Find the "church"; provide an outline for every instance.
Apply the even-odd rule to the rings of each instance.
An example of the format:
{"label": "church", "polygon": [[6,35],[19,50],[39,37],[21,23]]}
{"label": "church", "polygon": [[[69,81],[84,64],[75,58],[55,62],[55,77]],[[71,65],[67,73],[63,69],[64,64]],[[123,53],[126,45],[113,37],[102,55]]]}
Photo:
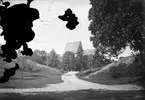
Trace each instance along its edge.
{"label": "church", "polygon": [[83,50],[82,42],[80,41],[76,41],[72,42],[68,42],[66,45],[64,52],[69,51],[74,53],[76,57],[77,52],[78,53],[83,53],[83,55],[92,55],[90,54],[94,55],[95,51],[95,49],[91,49]]}

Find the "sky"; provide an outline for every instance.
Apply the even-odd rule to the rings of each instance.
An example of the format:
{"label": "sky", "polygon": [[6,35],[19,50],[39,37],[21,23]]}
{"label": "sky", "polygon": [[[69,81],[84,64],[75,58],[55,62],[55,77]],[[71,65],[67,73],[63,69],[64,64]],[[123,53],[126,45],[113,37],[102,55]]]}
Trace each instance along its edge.
{"label": "sky", "polygon": [[[88,17],[88,12],[91,6],[90,4],[89,6],[89,0],[35,0],[31,3],[31,7],[38,9],[40,14],[40,19],[34,21],[33,24],[33,28],[32,28],[35,33],[35,37],[34,40],[29,43],[28,42],[29,47],[33,49],[33,50],[37,49],[41,50],[45,50],[46,52],[50,52],[50,50],[55,49],[55,51],[59,54],[63,54],[64,52],[65,47],[67,43],[67,42],[80,41],[82,42],[83,49],[94,49],[94,48],[91,41],[89,40],[91,35],[90,31],[88,31],[89,22]],[[73,12],[78,18],[79,24],[74,30],[70,30],[66,28],[66,22],[62,21],[63,20],[58,19],[58,15],[63,15],[64,13],[68,8],[71,8]],[[8,0],[10,1],[12,5],[18,3],[26,3],[26,0]],[[125,56],[129,55],[129,48],[123,55],[124,56],[125,54]],[[3,41],[3,39],[0,40]]]}

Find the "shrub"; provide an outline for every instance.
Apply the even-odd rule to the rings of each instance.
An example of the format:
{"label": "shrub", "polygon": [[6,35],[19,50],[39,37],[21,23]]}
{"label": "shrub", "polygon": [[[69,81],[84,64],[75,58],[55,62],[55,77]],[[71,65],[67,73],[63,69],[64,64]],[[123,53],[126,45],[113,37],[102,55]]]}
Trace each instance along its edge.
{"label": "shrub", "polygon": [[126,76],[126,71],[127,65],[124,63],[119,63],[118,66],[114,66],[110,67],[111,76],[114,78],[122,78],[120,77]]}
{"label": "shrub", "polygon": [[45,62],[39,55],[33,54],[29,59],[40,64],[45,65],[46,65]]}
{"label": "shrub", "polygon": [[138,56],[138,59],[137,57],[135,58],[131,57],[127,57],[129,58],[124,60],[120,61],[122,60],[119,61],[117,66],[112,66],[110,69],[111,74],[113,78],[128,77],[139,77],[144,75],[145,71],[145,67],[143,66],[142,65]]}
{"label": "shrub", "polygon": [[121,76],[120,72],[118,72],[118,68],[114,66],[110,68],[111,76],[114,78],[120,78]]}

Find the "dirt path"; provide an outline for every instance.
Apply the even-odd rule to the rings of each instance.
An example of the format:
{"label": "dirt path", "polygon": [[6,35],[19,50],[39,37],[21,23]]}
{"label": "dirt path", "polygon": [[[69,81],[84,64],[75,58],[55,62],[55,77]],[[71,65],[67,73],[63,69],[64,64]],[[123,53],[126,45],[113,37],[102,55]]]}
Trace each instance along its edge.
{"label": "dirt path", "polygon": [[19,89],[0,89],[0,93],[18,93],[33,92],[52,92],[67,91],[80,90],[89,89],[104,90],[120,90],[118,91],[123,90],[123,91],[134,90],[141,90],[142,88],[138,86],[134,85],[127,84],[125,85],[105,85],[94,83],[89,82],[82,80],[78,79],[75,74],[78,72],[70,72],[68,73],[67,73],[63,75],[62,74],[62,79],[64,82],[65,83],[53,84],[48,84],[48,86],[41,88],[35,88]]}

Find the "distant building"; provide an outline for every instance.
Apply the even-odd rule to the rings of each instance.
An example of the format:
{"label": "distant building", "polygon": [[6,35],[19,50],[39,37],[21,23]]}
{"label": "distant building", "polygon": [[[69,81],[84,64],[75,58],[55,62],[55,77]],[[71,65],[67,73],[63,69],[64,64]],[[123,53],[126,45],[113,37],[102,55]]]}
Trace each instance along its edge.
{"label": "distant building", "polygon": [[94,55],[95,51],[95,49],[91,49],[83,50],[83,47],[81,41],[76,41],[74,42],[68,42],[66,45],[65,52],[68,51],[72,52],[76,55],[78,53],[83,53],[83,55],[92,55],[90,54]]}
{"label": "distant building", "polygon": [[66,45],[65,52],[68,51],[72,52],[76,55],[78,53],[82,53],[83,51],[83,49],[81,41],[77,41],[73,42],[68,42]]}
{"label": "distant building", "polygon": [[95,53],[95,49],[88,49],[83,51],[83,55],[94,55]]}

